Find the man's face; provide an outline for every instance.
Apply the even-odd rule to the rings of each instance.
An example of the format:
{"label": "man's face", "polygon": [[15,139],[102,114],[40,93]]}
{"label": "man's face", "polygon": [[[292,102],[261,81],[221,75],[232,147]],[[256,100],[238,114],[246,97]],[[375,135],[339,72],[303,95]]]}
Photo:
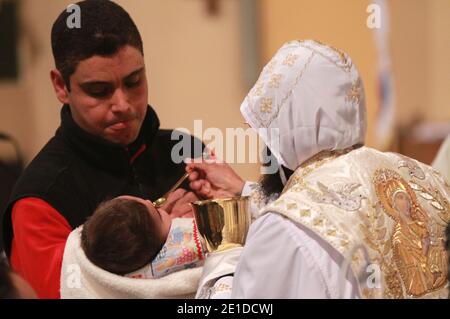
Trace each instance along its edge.
{"label": "man's face", "polygon": [[148,97],[148,91],[144,60],[140,51],[133,47],[127,45],[120,49],[117,53],[110,57],[94,56],[79,63],[74,74],[70,78],[71,91],[67,93],[68,102],[70,106],[73,118],[78,125],[87,132],[100,137],[108,141],[125,146],[135,141],[138,135],[146,114]]}

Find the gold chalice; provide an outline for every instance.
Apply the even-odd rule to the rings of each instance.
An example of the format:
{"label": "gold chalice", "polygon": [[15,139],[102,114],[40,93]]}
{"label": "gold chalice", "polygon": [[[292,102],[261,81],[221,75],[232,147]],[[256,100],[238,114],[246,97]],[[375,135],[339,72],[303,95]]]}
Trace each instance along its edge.
{"label": "gold chalice", "polygon": [[190,204],[194,210],[194,216],[200,235],[204,242],[206,251],[210,253],[243,246],[245,242],[248,230],[251,222],[251,218],[249,208],[249,197],[236,197],[232,198],[207,200],[203,201],[197,201]]}

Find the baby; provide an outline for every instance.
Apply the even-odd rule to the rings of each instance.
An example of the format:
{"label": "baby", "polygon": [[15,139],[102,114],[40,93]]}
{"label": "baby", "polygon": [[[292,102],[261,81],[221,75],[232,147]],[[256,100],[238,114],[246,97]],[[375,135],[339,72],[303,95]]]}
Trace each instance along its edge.
{"label": "baby", "polygon": [[100,204],[93,214],[83,226],[81,237],[81,245],[88,259],[97,266],[109,272],[116,274],[134,278],[158,278],[178,270],[200,266],[203,264],[204,255],[193,218],[178,218],[172,219],[165,210],[155,208],[152,202],[131,196],[121,196]]}

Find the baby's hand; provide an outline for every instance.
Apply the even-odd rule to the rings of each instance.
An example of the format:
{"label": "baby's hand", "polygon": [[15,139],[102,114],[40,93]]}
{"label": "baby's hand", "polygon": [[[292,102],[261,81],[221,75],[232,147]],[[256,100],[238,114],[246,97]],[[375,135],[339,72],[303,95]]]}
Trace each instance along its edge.
{"label": "baby's hand", "polygon": [[197,196],[192,192],[188,192],[183,189],[178,189],[169,195],[165,204],[161,208],[168,212],[169,215],[173,218],[193,218],[193,210],[189,203],[199,200]]}

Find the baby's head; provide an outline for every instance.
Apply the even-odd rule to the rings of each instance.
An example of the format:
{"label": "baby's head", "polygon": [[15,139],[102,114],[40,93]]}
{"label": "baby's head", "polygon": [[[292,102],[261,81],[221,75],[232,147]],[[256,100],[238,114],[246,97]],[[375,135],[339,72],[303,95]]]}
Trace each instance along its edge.
{"label": "baby's head", "polygon": [[162,209],[157,210],[150,201],[130,196],[121,196],[100,204],[93,214],[83,226],[81,242],[82,247],[88,259],[97,266],[112,273],[122,275],[130,273],[143,267],[154,259],[166,241],[171,225],[171,217]]}

